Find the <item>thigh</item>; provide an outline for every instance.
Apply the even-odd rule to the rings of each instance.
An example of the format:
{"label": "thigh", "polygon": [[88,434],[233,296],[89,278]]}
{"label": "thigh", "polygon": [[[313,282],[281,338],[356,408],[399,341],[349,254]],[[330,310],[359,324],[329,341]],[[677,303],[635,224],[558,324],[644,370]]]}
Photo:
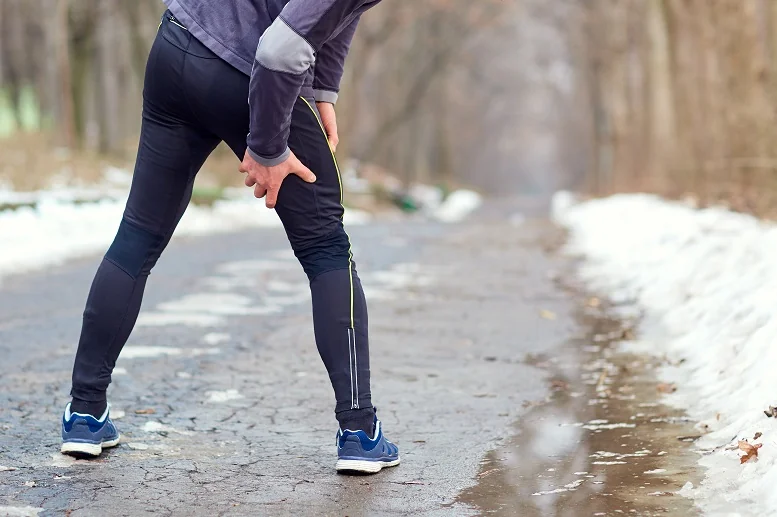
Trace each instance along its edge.
{"label": "thigh", "polygon": [[295,249],[303,249],[315,244],[320,240],[342,229],[343,206],[341,179],[337,163],[321,123],[313,101],[299,98],[294,107],[289,142],[289,146],[298,158],[315,174],[317,179],[315,183],[307,183],[295,175],[288,177],[284,182],[281,188],[276,209],[285,227],[292,245]]}
{"label": "thigh", "polygon": [[198,119],[194,117],[186,100],[187,86],[184,75],[187,53],[182,46],[188,43],[188,33],[164,20],[149,57],[146,72],[143,96],[144,100],[141,131],[131,190],[125,213],[125,220],[145,231],[164,238],[169,236],[188,202],[191,192],[191,183],[204,162],[219,142],[218,137],[208,128],[201,125]]}
{"label": "thigh", "polygon": [[[292,114],[290,133],[288,145],[292,151],[317,177],[317,181],[312,184],[305,182],[295,175],[287,176],[280,189],[276,210],[283,224],[292,247],[296,251],[307,249],[342,229],[343,206],[341,182],[337,163],[317,114],[314,101],[299,97],[295,104]],[[246,105],[245,125],[232,133],[223,137],[241,161],[245,152],[248,118]]]}

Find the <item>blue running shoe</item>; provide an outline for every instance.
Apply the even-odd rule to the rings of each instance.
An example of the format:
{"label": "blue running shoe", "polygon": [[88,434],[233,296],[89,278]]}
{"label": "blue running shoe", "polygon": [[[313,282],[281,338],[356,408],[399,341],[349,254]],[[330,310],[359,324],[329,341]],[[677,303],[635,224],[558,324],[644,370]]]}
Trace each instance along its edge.
{"label": "blue running shoe", "polygon": [[61,453],[81,457],[96,457],[100,455],[103,449],[113,447],[119,444],[120,435],[109,417],[110,405],[99,420],[89,414],[71,413],[69,403],[65,409],[62,421],[62,436],[63,442],[61,448]]}
{"label": "blue running shoe", "polygon": [[398,447],[386,439],[383,434],[380,421],[376,417],[374,421],[374,437],[370,438],[364,431],[339,430],[337,434],[338,460],[336,466],[337,472],[378,473],[382,468],[395,466],[400,463],[400,459]]}

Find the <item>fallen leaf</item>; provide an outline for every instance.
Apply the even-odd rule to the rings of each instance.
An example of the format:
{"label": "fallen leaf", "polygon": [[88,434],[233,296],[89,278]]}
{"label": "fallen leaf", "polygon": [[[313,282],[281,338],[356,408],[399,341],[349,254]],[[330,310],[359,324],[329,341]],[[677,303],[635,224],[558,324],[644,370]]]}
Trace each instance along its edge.
{"label": "fallen leaf", "polygon": [[622,340],[631,341],[635,340],[635,336],[633,330],[628,328],[623,330],[621,337]]}
{"label": "fallen leaf", "polygon": [[661,383],[657,385],[657,390],[661,393],[674,393],[677,389],[676,385],[675,384],[665,383]]}
{"label": "fallen leaf", "polygon": [[146,409],[140,409],[134,410],[135,414],[141,415],[150,414],[155,414],[155,410],[152,408],[148,408]]}
{"label": "fallen leaf", "polygon": [[746,453],[740,457],[740,464],[743,464],[753,458],[758,458],[758,451],[764,444],[751,444],[745,440],[740,440],[738,443],[738,449]]}
{"label": "fallen leaf", "polygon": [[777,408],[773,406],[769,406],[769,409],[764,411],[765,415],[768,417],[773,417],[777,416]]}
{"label": "fallen leaf", "polygon": [[601,301],[597,297],[593,297],[588,299],[587,304],[590,307],[595,308],[600,306],[601,305]]}
{"label": "fallen leaf", "polygon": [[753,440],[756,440],[762,436],[762,432],[756,432],[754,436]]}
{"label": "fallen leaf", "polygon": [[424,440],[413,440],[413,443],[420,443],[418,444],[426,443],[426,441]]}
{"label": "fallen leaf", "polygon": [[556,379],[551,382],[551,387],[555,389],[562,390],[567,390],[569,386],[567,382],[564,381],[559,379]]}
{"label": "fallen leaf", "polygon": [[540,312],[540,316],[544,319],[551,320],[555,320],[557,319],[557,315],[553,312],[548,310],[541,310]]}

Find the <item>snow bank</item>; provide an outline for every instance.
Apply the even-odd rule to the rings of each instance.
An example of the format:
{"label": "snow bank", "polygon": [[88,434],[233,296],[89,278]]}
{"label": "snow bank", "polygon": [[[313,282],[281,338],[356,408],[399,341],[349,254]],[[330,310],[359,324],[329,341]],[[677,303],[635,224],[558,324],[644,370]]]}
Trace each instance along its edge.
{"label": "snow bank", "polygon": [[432,210],[432,217],[442,222],[449,223],[458,222],[462,221],[482,204],[482,197],[476,192],[470,190],[460,189],[449,194],[446,199]]}
{"label": "snow bank", "polygon": [[[72,258],[104,252],[112,241],[122,216],[128,188],[105,185],[93,188],[59,188],[31,193],[20,193],[0,189],[0,204],[31,205],[9,210],[0,211],[0,278],[9,274],[33,270],[60,263]],[[176,232],[175,236],[196,236],[259,227],[279,227],[281,223],[275,212],[266,208],[263,200],[256,200],[249,189],[238,189],[228,192],[229,199],[216,201],[212,207],[190,205]],[[362,224],[369,220],[369,213],[348,209],[345,218],[347,225]]]}
{"label": "snow bank", "polygon": [[[699,428],[711,431],[696,443],[702,454],[700,462],[708,470],[701,486],[681,492],[692,497],[706,513],[717,515],[776,515],[777,507],[777,419],[765,417],[764,410],[777,403],[777,225],[718,208],[700,210],[647,195],[624,195],[576,204],[566,193],[554,200],[554,218],[570,230],[569,252],[586,257],[580,273],[592,288],[621,300],[634,300],[645,312],[642,334],[653,353],[666,355],[674,362],[683,359],[679,366],[663,372],[680,386],[676,393],[667,397],[669,402],[686,408],[690,415],[701,421]],[[740,465],[738,451],[726,449],[740,439],[763,444],[757,461]],[[755,433],[764,433],[756,441]]]}

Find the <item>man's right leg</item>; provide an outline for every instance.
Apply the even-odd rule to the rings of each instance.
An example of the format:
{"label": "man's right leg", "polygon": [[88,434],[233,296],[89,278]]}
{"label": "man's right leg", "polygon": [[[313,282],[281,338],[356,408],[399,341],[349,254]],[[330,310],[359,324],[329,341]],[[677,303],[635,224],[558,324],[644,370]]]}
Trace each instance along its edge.
{"label": "man's right leg", "polygon": [[100,417],[106,408],[106,393],[116,361],[134,326],[139,312],[147,277],[172,235],[189,202],[195,175],[220,140],[215,136],[199,127],[186,104],[182,74],[190,35],[165,19],[149,56],[145,79],[143,119],[139,148],[131,190],[126,209],[115,239],[100,265],[91,287],[84,313],[83,325],[73,372],[71,411]]}

